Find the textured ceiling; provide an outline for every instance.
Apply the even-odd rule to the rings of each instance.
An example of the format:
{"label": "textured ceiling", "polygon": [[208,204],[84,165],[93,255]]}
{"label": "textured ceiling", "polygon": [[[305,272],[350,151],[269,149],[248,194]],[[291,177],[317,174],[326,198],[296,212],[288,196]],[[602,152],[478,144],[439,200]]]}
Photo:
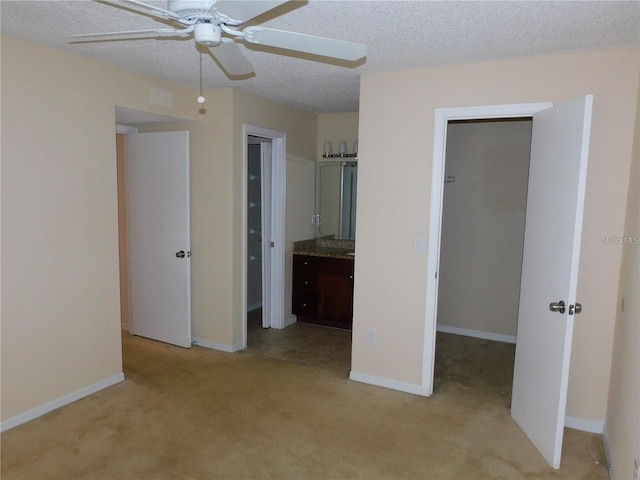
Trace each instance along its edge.
{"label": "textured ceiling", "polygon": [[[269,27],[363,43],[367,46],[367,58],[355,66],[349,67],[313,61],[303,56],[254,46],[242,48],[255,70],[255,77],[243,80],[229,80],[208,55],[203,60],[204,88],[234,87],[299,109],[319,113],[358,111],[359,79],[365,73],[513,57],[614,47],[640,46],[640,1],[453,1],[311,0],[290,2],[250,22]],[[0,5],[1,29],[2,33],[96,59],[123,69],[162,78],[177,84],[199,88],[199,57],[193,39],[145,39],[83,43],[70,43],[68,36],[73,34],[163,27],[162,23],[119,2],[81,0],[65,1],[1,0]],[[166,8],[166,1],[148,1],[147,3]]]}

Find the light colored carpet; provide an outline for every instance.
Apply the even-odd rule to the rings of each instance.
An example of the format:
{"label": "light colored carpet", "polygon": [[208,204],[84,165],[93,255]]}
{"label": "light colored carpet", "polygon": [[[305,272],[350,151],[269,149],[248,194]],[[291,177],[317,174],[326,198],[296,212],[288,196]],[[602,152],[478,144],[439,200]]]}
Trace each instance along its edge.
{"label": "light colored carpet", "polygon": [[[508,358],[513,355],[502,344],[448,335],[438,337],[437,393],[430,399],[350,381],[338,360],[312,364],[314,355],[323,357],[320,345],[349,335],[344,332],[298,325],[280,332],[269,330],[245,352],[228,354],[197,347],[187,350],[122,333],[126,381],[2,434],[2,479],[112,479],[510,479],[607,479],[609,474],[602,464],[603,454],[600,436],[566,429],[561,470],[550,469],[508,414],[510,384]],[[312,354],[298,353],[295,342],[321,350]],[[296,337],[288,347],[270,335]],[[337,351],[328,356],[339,358]]]}

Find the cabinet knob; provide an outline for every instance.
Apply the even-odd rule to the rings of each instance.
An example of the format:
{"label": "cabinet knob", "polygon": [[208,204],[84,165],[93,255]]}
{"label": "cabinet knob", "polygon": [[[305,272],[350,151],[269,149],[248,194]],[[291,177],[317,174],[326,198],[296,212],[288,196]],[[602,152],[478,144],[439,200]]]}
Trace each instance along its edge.
{"label": "cabinet knob", "polygon": [[310,283],[307,281],[305,281],[304,284],[307,285]]}

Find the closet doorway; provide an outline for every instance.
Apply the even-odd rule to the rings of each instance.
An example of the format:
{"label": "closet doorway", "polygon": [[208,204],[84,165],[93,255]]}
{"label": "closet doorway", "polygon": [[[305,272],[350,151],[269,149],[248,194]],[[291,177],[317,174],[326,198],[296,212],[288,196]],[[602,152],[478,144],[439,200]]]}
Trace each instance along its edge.
{"label": "closet doorway", "polygon": [[[262,327],[281,329],[285,327],[285,293],[284,289],[285,277],[285,208],[286,186],[286,133],[244,124],[243,129],[242,197],[242,279],[242,342],[238,349],[247,348],[248,307],[252,307],[252,312],[259,314]],[[254,179],[250,179],[249,168],[249,159],[250,151],[259,152],[260,160],[259,174],[256,166],[253,170]],[[249,274],[252,274],[251,299],[249,293]],[[256,285],[258,273],[260,278],[259,289]],[[255,197],[259,188],[260,200]],[[249,190],[253,198],[249,201]]]}
{"label": "closet doorway", "polygon": [[436,355],[434,380],[436,389],[448,383],[455,383],[458,387],[483,390],[508,405],[510,401],[517,326],[531,140],[532,118],[453,120],[448,122],[447,130],[438,294]]}
{"label": "closet doorway", "polygon": [[246,254],[247,258],[246,268],[247,282],[247,299],[246,303],[247,321],[259,317],[262,328],[270,328],[271,322],[268,313],[268,308],[263,308],[269,299],[271,285],[269,275],[271,268],[271,211],[272,197],[271,193],[272,177],[272,147],[270,139],[249,135],[247,139],[247,210],[246,214],[247,222]]}
{"label": "closet doorway", "polygon": [[515,355],[511,415],[553,468],[559,468],[564,427],[574,315],[580,313],[581,305],[576,301],[581,237],[593,102],[593,95],[585,95],[557,105],[547,103],[437,109],[434,133],[434,155],[432,179],[429,257],[431,272],[427,278],[427,306],[423,384],[424,394],[432,394],[440,259],[446,143],[449,122],[455,120],[526,117],[533,117],[520,296],[518,314],[518,343]]}

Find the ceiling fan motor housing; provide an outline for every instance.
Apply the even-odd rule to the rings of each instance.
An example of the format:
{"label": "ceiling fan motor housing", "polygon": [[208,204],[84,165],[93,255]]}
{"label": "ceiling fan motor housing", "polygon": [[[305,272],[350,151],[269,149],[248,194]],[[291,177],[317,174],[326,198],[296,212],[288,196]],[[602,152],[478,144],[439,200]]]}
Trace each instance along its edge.
{"label": "ceiling fan motor housing", "polygon": [[213,46],[218,45],[221,41],[221,28],[217,25],[209,23],[196,23],[194,31],[194,35],[195,41],[199,44],[207,46]]}
{"label": "ceiling fan motor housing", "polygon": [[167,10],[168,10],[184,17],[196,17],[203,14],[209,14],[212,6],[216,3],[216,0],[169,0]]}

